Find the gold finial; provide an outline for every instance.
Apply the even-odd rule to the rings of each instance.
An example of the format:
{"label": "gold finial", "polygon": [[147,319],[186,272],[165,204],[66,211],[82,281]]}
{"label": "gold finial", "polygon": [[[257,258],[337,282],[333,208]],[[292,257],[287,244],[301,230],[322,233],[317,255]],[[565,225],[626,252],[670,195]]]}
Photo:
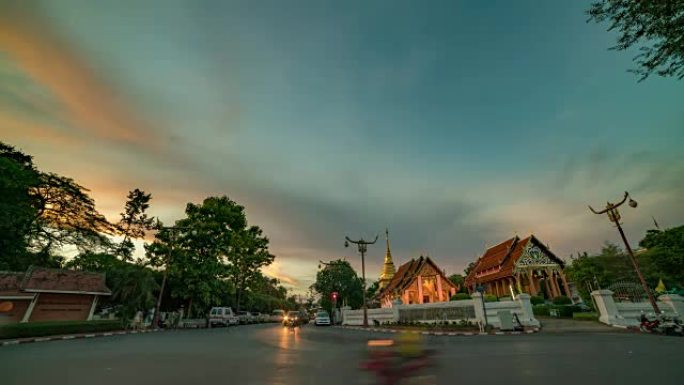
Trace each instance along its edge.
{"label": "gold finial", "polygon": [[382,273],[380,277],[380,288],[384,287],[394,275],[395,271],[395,268],[393,263],[391,254],[388,229],[386,227],[386,243],[387,247],[386,252],[383,269]]}

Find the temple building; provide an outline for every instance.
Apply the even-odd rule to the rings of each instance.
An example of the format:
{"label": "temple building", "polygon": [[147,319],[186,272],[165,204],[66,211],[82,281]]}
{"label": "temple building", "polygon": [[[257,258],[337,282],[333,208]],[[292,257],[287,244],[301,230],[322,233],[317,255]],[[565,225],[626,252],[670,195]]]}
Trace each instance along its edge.
{"label": "temple building", "polygon": [[398,298],[404,304],[418,304],[448,301],[460,289],[449,280],[441,269],[428,257],[421,256],[403,264],[395,272],[389,244],[389,238],[387,234],[387,249],[383,271],[380,277],[380,285],[376,298],[380,301],[381,307],[391,307]]}
{"label": "temple building", "polygon": [[533,235],[521,239],[516,236],[486,250],[482,257],[478,259],[475,266],[471,270],[465,280],[465,285],[472,294],[478,286],[483,286],[486,293],[500,297],[509,296],[514,292],[523,292],[534,296],[541,295],[547,298],[553,298],[562,295],[572,298],[568,283],[563,271],[564,263]]}

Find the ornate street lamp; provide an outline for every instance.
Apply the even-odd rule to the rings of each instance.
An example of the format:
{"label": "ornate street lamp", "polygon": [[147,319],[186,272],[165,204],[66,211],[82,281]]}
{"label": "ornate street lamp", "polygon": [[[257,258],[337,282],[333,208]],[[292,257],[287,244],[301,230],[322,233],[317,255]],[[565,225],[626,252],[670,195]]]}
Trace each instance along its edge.
{"label": "ornate street lamp", "polygon": [[597,211],[590,206],[589,207],[592,212],[596,214],[607,214],[611,222],[615,223],[628,252],[630,258],[641,284],[647,295],[656,315],[661,314],[655,299],[646,282],[641,272],[637,261],[625,235],[620,222],[621,217],[617,207],[623,205],[629,197],[629,207],[636,208],[637,206],[637,202],[631,198],[626,191],[622,200],[618,203],[613,203],[607,202],[605,210]]}
{"label": "ornate street lamp", "polygon": [[345,247],[349,247],[349,243],[356,244],[361,255],[362,261],[362,283],[363,291],[362,295],[363,301],[363,326],[368,327],[367,309],[366,298],[366,290],[365,267],[365,253],[367,250],[367,245],[373,244],[377,241],[378,237],[377,234],[375,238],[372,242],[366,241],[362,238],[356,241],[352,240],[348,237],[345,236]]}

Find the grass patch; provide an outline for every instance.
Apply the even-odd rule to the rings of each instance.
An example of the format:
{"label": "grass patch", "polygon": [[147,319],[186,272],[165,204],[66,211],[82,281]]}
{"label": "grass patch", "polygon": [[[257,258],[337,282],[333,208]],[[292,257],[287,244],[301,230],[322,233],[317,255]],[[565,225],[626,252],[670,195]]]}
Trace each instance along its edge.
{"label": "grass patch", "polygon": [[48,336],[55,335],[85,333],[102,332],[122,329],[122,323],[118,320],[102,320],[100,321],[60,321],[44,322],[22,323],[17,323],[0,326],[0,339],[7,339]]}
{"label": "grass patch", "polygon": [[598,321],[598,314],[589,312],[575,312],[577,313],[573,313],[572,318],[576,320],[597,321]]}

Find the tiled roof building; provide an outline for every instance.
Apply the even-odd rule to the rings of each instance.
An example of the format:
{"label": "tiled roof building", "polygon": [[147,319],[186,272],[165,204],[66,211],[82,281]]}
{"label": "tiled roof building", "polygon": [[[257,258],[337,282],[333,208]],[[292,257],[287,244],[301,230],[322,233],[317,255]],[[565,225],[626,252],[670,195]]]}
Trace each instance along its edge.
{"label": "tiled roof building", "polygon": [[401,265],[388,283],[381,289],[377,295],[380,300],[382,307],[391,307],[394,300],[399,299],[405,304],[413,304],[449,301],[450,297],[457,292],[459,288],[449,280],[436,264],[428,257],[421,256],[417,259],[413,259]]}
{"label": "tiled roof building", "polygon": [[563,271],[564,262],[556,256],[533,235],[521,239],[516,236],[487,249],[483,255],[478,260],[466,278],[465,284],[472,293],[477,286],[483,285],[486,293],[501,296],[510,296],[511,291],[528,293],[532,295],[539,295],[544,294],[548,299],[562,295],[571,297],[569,286]]}
{"label": "tiled roof building", "polygon": [[111,295],[110,291],[105,284],[105,276],[99,273],[32,267],[26,272],[0,272],[0,323],[64,320],[87,320],[92,318],[99,297]]}

